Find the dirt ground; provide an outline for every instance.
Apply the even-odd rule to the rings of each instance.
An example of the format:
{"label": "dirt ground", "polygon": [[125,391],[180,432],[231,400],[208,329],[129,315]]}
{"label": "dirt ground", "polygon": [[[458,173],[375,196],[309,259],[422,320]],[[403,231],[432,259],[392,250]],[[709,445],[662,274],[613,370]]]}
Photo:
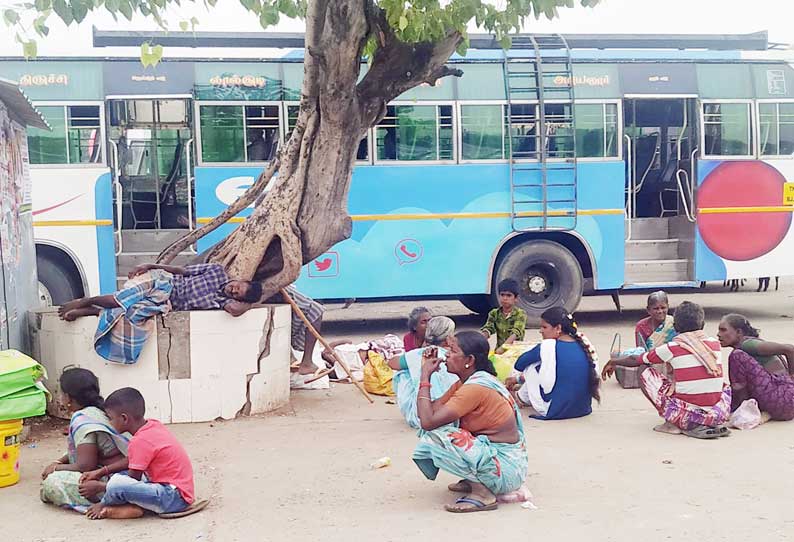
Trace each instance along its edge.
{"label": "dirt ground", "polygon": [[[37,428],[22,452],[22,481],[15,487],[0,489],[0,540],[12,542],[193,541],[378,541],[512,539],[619,541],[703,540],[708,542],[749,539],[771,541],[793,539],[794,423],[773,423],[717,441],[702,441],[653,433],[656,415],[637,390],[622,390],[613,380],[605,385],[603,403],[586,419],[555,422],[526,421],[530,459],[529,485],[539,510],[527,510],[518,505],[503,505],[499,511],[462,516],[443,512],[442,505],[453,498],[444,488],[453,478],[442,474],[436,483],[426,481],[409,459],[417,438],[401,419],[398,409],[381,398],[369,406],[350,385],[335,385],[331,390],[293,392],[291,406],[270,416],[223,422],[171,426],[194,460],[198,493],[213,500],[203,513],[179,520],[144,519],[124,522],[91,522],[79,515],[44,505],[38,499],[39,472],[65,448],[62,435],[49,424]],[[740,310],[770,339],[794,341],[794,281],[784,281],[780,292],[756,293],[748,286],[743,293],[728,293],[716,285],[704,291],[674,292],[673,303],[689,298],[707,307],[708,331],[715,331],[720,314]],[[328,337],[364,338],[402,329],[405,315],[416,302],[329,306],[324,330]],[[578,314],[579,323],[604,357],[608,352],[614,331],[628,338],[644,304],[644,293],[624,296],[625,313],[617,314],[607,297],[585,298]],[[460,328],[475,328],[483,321],[453,301],[424,302],[439,314],[454,316]],[[383,456],[391,456],[392,466],[372,471],[368,464]]]}

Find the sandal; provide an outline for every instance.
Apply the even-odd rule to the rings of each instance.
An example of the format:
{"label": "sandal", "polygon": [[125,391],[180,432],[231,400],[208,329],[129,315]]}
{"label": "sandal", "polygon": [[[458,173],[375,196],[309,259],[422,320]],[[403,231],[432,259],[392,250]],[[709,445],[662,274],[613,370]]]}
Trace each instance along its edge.
{"label": "sandal", "polygon": [[186,509],[179,512],[169,513],[164,513],[158,514],[159,517],[165,519],[174,519],[188,516],[199,512],[205,508],[209,503],[209,499],[202,499],[204,500],[197,501],[192,504]]}
{"label": "sandal", "polygon": [[459,481],[448,485],[448,490],[452,492],[463,493],[469,494],[473,490],[470,484],[467,480],[463,479]]}
{"label": "sandal", "polygon": [[[498,504],[495,500],[493,503],[487,505],[481,501],[470,497],[462,497],[457,499],[455,505],[445,505],[445,510],[452,513],[467,513],[496,510],[498,508]],[[462,508],[458,506],[460,504],[469,504],[473,506],[470,508]]]}
{"label": "sandal", "polygon": [[720,437],[720,431],[718,428],[714,428],[705,426],[698,426],[692,429],[683,431],[684,435],[694,438],[707,440],[716,439]]}
{"label": "sandal", "polygon": [[715,428],[717,429],[719,433],[718,432],[719,437],[729,437],[732,433],[730,429],[725,425],[720,425]]}

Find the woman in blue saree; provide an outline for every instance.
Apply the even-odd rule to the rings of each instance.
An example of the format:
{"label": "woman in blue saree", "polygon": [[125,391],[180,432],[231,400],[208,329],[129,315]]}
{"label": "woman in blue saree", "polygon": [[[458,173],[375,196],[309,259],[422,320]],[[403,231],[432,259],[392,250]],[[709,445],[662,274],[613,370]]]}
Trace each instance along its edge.
{"label": "woman in blue saree", "polygon": [[449,486],[450,491],[466,493],[452,505],[445,505],[448,512],[463,513],[493,510],[498,507],[496,496],[518,490],[523,484],[527,474],[528,461],[522,421],[517,407],[510,393],[496,377],[494,367],[488,358],[489,346],[487,341],[479,332],[467,331],[457,334],[449,343],[446,365],[449,373],[457,375],[459,379],[442,397],[434,401],[430,397],[431,376],[439,370],[442,362],[433,348],[426,348],[423,356],[420,382],[416,400],[418,415],[421,425],[420,440],[413,454],[414,461],[428,479],[435,480],[440,469],[462,478]]}
{"label": "woman in blue saree", "polygon": [[60,386],[71,415],[67,440],[68,448],[67,454],[47,466],[43,471],[40,495],[42,501],[82,512],[104,493],[106,479],[96,481],[81,483],[82,473],[99,469],[114,462],[127,455],[128,438],[117,433],[111,425],[103,409],[104,402],[99,392],[98,379],[91,371],[79,368],[65,370],[60,378]]}

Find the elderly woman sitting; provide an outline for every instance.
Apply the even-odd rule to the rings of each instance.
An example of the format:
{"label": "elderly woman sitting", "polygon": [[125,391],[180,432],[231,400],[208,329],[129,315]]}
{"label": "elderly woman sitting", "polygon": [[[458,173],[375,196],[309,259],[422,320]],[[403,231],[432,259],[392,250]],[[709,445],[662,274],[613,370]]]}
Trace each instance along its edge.
{"label": "elderly woman sitting", "polygon": [[603,368],[602,376],[605,380],[613,374],[616,366],[630,366],[668,364],[672,369],[672,381],[653,368],[648,368],[640,377],[642,391],[666,421],[653,429],[657,431],[673,434],[684,434],[696,438],[709,439],[725,436],[730,432],[722,424],[728,421],[731,410],[731,388],[724,383],[720,341],[703,333],[705,321],[704,311],[699,305],[689,302],[685,302],[676,308],[674,315],[674,327],[678,334],[675,339],[640,356],[613,357]]}
{"label": "elderly woman sitting", "polygon": [[[403,355],[392,357],[389,361],[389,366],[395,371],[392,384],[400,410],[409,425],[417,430],[421,427],[416,408],[416,397],[421,375],[422,356],[425,349],[421,343],[417,349],[407,350]],[[445,360],[450,339],[454,339],[455,325],[450,318],[442,316],[432,317],[427,324],[423,340],[429,345],[437,347],[437,356]],[[448,373],[446,369],[442,366],[430,379],[432,385],[431,396],[434,400],[442,396],[458,380],[457,376]]]}
{"label": "elderly woman sitting", "polygon": [[408,327],[409,331],[403,336],[403,344],[406,352],[422,347],[424,343],[427,326],[433,315],[430,310],[422,306],[414,308],[409,315],[408,320]]}
{"label": "elderly woman sitting", "polygon": [[416,404],[421,425],[420,441],[413,454],[414,461],[428,479],[435,480],[440,469],[463,479],[449,486],[450,491],[461,492],[467,494],[445,509],[450,512],[464,513],[497,509],[497,496],[520,489],[527,475],[528,460],[521,417],[512,396],[495,375],[495,371],[488,357],[489,347],[487,340],[478,332],[469,331],[458,334],[450,340],[446,363],[449,372],[458,376],[459,380],[441,397],[435,401],[431,399],[431,377],[441,368],[442,362],[434,347],[425,349],[423,356],[420,381]]}

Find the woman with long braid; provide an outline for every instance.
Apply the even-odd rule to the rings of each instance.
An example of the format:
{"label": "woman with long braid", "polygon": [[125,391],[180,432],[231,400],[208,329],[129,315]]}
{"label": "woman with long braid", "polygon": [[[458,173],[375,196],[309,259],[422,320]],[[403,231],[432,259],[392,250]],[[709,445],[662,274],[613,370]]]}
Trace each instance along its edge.
{"label": "woman with long braid", "polygon": [[576,418],[588,415],[592,412],[592,398],[600,402],[600,383],[597,371],[597,354],[592,344],[578,329],[574,316],[562,307],[554,307],[541,314],[540,333],[543,339],[539,345],[519,357],[514,368],[522,375],[509,378],[506,383],[509,388],[517,390],[517,398],[532,409],[529,416],[543,420]]}

